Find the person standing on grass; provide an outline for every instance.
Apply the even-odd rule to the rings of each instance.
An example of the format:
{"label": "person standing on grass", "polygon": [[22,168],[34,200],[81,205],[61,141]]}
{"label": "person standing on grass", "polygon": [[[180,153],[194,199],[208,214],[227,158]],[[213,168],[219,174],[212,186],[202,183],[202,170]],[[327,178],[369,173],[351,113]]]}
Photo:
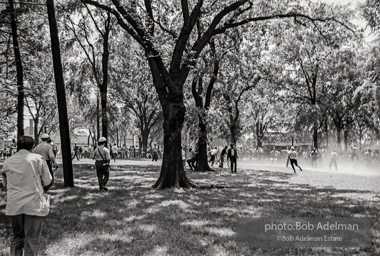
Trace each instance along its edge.
{"label": "person standing on grass", "polygon": [[17,142],[17,147],[18,151],[11,157],[5,161],[1,173],[3,177],[3,183],[7,191],[7,204],[5,210],[5,214],[11,218],[12,228],[12,235],[10,247],[10,256],[25,255],[38,255],[40,244],[44,217],[48,215],[49,211],[49,207],[44,193],[43,186],[49,185],[52,181],[52,177],[50,173],[48,165],[42,156],[31,152],[34,145],[34,138],[27,136],[22,136]]}
{"label": "person standing on grass", "polygon": [[46,134],[42,134],[41,139],[43,141],[34,148],[34,153],[41,155],[46,162],[51,176],[52,180],[50,184],[45,184],[44,190],[46,191],[51,188],[54,183],[54,175],[52,167],[55,162],[55,156],[54,154],[52,145],[49,143],[50,137],[49,135],[45,133]]}
{"label": "person standing on grass", "polygon": [[108,189],[106,185],[109,179],[109,173],[110,165],[109,167],[110,159],[110,152],[108,148],[105,145],[107,141],[105,137],[100,137],[98,143],[98,147],[93,151],[92,152],[90,158],[95,159],[95,163],[97,176],[99,185],[99,190],[103,190],[108,191]]}
{"label": "person standing on grass", "polygon": [[210,161],[208,162],[211,162],[211,166],[213,166],[215,162],[215,159],[218,151],[216,146],[215,148],[211,149],[210,152]]}
{"label": "person standing on grass", "polygon": [[230,147],[230,149],[228,149],[227,158],[229,159],[230,163],[231,173],[236,173],[237,167],[237,159],[239,159],[238,154],[237,156],[237,151],[233,144],[231,144]]}
{"label": "person standing on grass", "polygon": [[317,149],[315,148],[314,147],[310,154],[311,159],[312,163],[312,167],[315,168],[317,168],[317,162],[319,157],[319,153]]}
{"label": "person standing on grass", "polygon": [[223,168],[224,158],[227,154],[227,150],[228,146],[225,146],[221,152],[220,157],[220,163],[219,167],[222,168]]}
{"label": "person standing on grass", "polygon": [[187,161],[187,162],[189,166],[191,171],[194,171],[196,168],[195,164],[196,160],[196,155],[194,151],[193,152],[192,148],[189,148],[190,157]]}
{"label": "person standing on grass", "polygon": [[294,147],[292,146],[288,154],[288,159],[293,169],[294,173],[296,173],[294,166],[294,165],[298,167],[300,170],[301,172],[302,170],[303,169],[299,166],[298,165],[297,159],[298,157],[297,152],[296,152]]}
{"label": "person standing on grass", "polygon": [[79,155],[79,148],[75,142],[74,147],[74,151],[73,149],[74,153],[72,157],[72,160],[76,157],[78,161],[80,160]]}
{"label": "person standing on grass", "polygon": [[116,144],[114,144],[111,149],[113,160],[114,158],[114,162],[115,162],[118,155],[119,150]]}
{"label": "person standing on grass", "polygon": [[152,161],[158,161],[158,150],[156,145],[155,144],[152,150]]}
{"label": "person standing on grass", "polygon": [[336,172],[338,170],[337,166],[337,162],[338,158],[337,152],[333,151],[331,153],[330,160],[329,169],[330,171],[333,164],[335,167]]}

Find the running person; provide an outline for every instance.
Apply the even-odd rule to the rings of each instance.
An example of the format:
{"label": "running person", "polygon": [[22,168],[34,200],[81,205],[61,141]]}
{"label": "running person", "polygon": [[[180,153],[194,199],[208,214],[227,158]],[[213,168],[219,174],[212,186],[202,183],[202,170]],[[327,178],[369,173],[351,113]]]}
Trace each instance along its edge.
{"label": "running person", "polygon": [[292,145],[291,149],[288,154],[288,158],[291,165],[293,169],[294,173],[296,173],[294,166],[294,165],[297,166],[300,170],[301,172],[302,170],[303,169],[299,166],[298,166],[297,157],[298,159],[297,152],[296,153],[295,149]]}

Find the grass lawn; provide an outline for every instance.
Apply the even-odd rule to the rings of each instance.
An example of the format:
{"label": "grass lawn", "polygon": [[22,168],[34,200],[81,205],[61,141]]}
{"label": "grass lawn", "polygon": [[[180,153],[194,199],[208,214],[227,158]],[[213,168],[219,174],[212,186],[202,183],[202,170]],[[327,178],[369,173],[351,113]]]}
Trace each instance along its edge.
{"label": "grass lawn", "polygon": [[[368,255],[380,255],[380,192],[371,190],[327,187],[319,185],[298,184],[291,181],[293,174],[255,170],[242,170],[236,175],[230,175],[227,171],[214,173],[189,173],[190,178],[200,185],[225,184],[227,188],[219,189],[169,190],[159,191],[150,188],[159,176],[159,166],[123,166],[113,167],[109,184],[110,192],[98,191],[96,175],[92,165],[75,165],[75,188],[62,188],[62,175],[57,172],[57,181],[50,193],[53,197],[51,212],[46,219],[43,234],[42,255],[170,255],[176,256],[183,255]],[[372,247],[360,249],[330,248],[254,248],[242,247],[235,242],[235,229],[237,217],[259,216],[278,217],[284,216],[305,217],[324,217],[329,216],[346,217],[374,216]],[[0,193],[0,254],[7,255],[10,235],[10,223],[4,214],[5,202],[5,191]]]}

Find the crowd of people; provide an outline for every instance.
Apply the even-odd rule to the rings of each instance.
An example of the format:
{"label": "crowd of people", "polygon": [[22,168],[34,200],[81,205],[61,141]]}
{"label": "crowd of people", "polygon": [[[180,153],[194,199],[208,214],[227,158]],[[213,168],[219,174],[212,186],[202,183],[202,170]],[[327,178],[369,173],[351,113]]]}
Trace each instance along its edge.
{"label": "crowd of people", "polygon": [[[118,159],[122,159],[145,158],[149,158],[153,161],[157,161],[158,159],[162,157],[162,150],[158,146],[154,145],[148,147],[146,151],[141,148],[138,148],[132,145],[128,147],[125,144],[119,148],[116,143],[112,144],[112,142],[108,147],[110,151],[110,156],[115,162],[117,158]],[[91,151],[95,149],[98,145],[78,145],[75,143],[73,147],[72,154],[72,160],[77,159],[78,161],[81,159],[88,159],[92,157],[90,157]]]}
{"label": "crowd of people", "polygon": [[3,161],[4,160],[8,158],[14,154],[16,153],[16,148],[13,144],[11,145],[3,147],[5,148],[0,149],[0,157]]}
{"label": "crowd of people", "polygon": [[[286,162],[286,166],[289,167],[289,163],[295,173],[297,170],[293,167],[298,167],[301,172],[303,170],[298,166],[298,162],[317,169],[324,165],[328,166],[330,170],[338,170],[338,159],[343,162],[351,161],[364,163],[368,166],[375,166],[380,164],[380,154],[379,150],[373,150],[369,149],[365,150],[359,150],[357,146],[353,144],[347,151],[339,150],[328,150],[324,148],[320,150],[314,148],[298,147],[290,146],[284,149],[279,147],[271,150],[260,148],[244,148],[240,147],[235,149],[242,160],[251,160],[263,163],[281,163]],[[228,155],[231,145],[223,147],[212,146],[208,148],[208,160],[211,167],[215,166],[222,168],[226,163],[229,168],[231,163],[232,163]],[[198,147],[188,148],[185,146],[182,151],[184,163],[187,163],[190,170],[196,170],[198,158]],[[235,159],[233,161],[235,164]]]}

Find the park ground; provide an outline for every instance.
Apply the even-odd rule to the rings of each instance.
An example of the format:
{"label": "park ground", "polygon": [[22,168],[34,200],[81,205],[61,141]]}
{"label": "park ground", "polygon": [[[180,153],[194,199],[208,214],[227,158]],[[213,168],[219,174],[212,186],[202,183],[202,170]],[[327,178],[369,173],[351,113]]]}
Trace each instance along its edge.
{"label": "park ground", "polygon": [[[227,169],[216,169],[216,172],[204,173],[188,172],[189,177],[202,188],[187,190],[155,190],[150,187],[159,178],[160,162],[119,160],[112,164],[109,192],[97,190],[97,181],[94,168],[91,160],[74,161],[75,188],[63,188],[61,168],[57,171],[57,183],[50,192],[53,198],[51,212],[46,219],[43,233],[42,248],[42,255],[147,255],[213,255],[217,256],[228,255],[380,255],[380,172],[369,172],[363,168],[357,167],[355,172],[352,167],[349,171],[319,171],[307,168],[301,173],[294,174],[282,164],[258,164],[242,160],[237,174],[230,174]],[[368,216],[373,217],[372,246],[367,248],[249,248],[236,243],[236,225],[239,217],[250,216],[280,217],[284,216],[301,217],[357,217]],[[5,202],[5,191],[0,193],[0,254],[7,255],[10,235],[10,223],[4,214]]]}

